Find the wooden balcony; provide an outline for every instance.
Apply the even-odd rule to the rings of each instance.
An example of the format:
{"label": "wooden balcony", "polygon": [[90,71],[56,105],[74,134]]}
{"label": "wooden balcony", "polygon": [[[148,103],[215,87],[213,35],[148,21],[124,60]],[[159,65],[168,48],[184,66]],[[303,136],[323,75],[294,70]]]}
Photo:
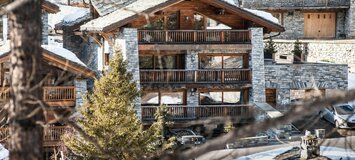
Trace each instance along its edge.
{"label": "wooden balcony", "polygon": [[[179,106],[168,106],[168,111],[170,115],[172,120],[187,120],[200,119],[216,117],[231,117],[241,119],[249,119],[254,117],[254,111],[253,106],[249,105],[206,105],[202,106],[203,105],[195,107]],[[154,115],[156,111],[157,107],[158,106],[142,106],[142,117],[143,121],[150,121],[154,120]]]}
{"label": "wooden balcony", "polygon": [[[43,141],[43,145],[46,146],[58,146],[61,141],[61,136],[68,132],[72,131],[72,129],[66,126],[49,126],[51,127],[44,128]],[[5,144],[6,144],[8,139],[10,138],[9,129],[7,128],[0,128],[0,143]]]}
{"label": "wooden balcony", "polygon": [[250,32],[247,30],[138,30],[138,40],[139,44],[250,44]]}
{"label": "wooden balcony", "polygon": [[[43,100],[50,106],[60,106],[64,107],[75,106],[76,97],[76,93],[75,86],[52,86],[48,87],[43,87]],[[0,101],[3,102],[10,98],[10,88],[6,87],[0,87]]]}
{"label": "wooden balcony", "polygon": [[218,70],[140,70],[140,79],[141,83],[245,83],[250,82],[251,78],[251,73],[250,69],[222,69]]}

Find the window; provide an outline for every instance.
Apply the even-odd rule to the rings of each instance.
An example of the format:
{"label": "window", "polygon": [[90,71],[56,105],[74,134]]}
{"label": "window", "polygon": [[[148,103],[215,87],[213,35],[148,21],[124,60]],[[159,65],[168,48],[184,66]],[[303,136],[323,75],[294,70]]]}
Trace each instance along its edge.
{"label": "window", "polygon": [[185,104],[185,92],[183,91],[155,91],[157,92],[151,91],[153,92],[143,92],[141,98],[142,105],[164,105],[162,104],[169,105],[181,105]]}
{"label": "window", "polygon": [[200,95],[200,104],[203,105],[211,105],[236,104],[240,104],[242,103],[241,96],[241,92],[239,91],[209,91],[205,92],[201,92]]}
{"label": "window", "polygon": [[173,13],[168,16],[167,15],[166,29],[171,30],[175,30],[179,28],[179,25],[178,12],[174,12],[176,13]]}
{"label": "window", "polygon": [[205,17],[196,13],[194,15],[194,29],[197,30],[201,30],[205,29]]}
{"label": "window", "polygon": [[184,69],[185,59],[185,55],[181,54],[167,55],[157,55],[145,54],[141,54],[139,57],[139,61],[140,69]]}
{"label": "window", "polygon": [[0,42],[3,41],[4,29],[3,23],[3,19],[1,15],[0,18]]}
{"label": "window", "polygon": [[110,54],[109,53],[105,53],[104,56],[104,63],[107,67],[109,64],[109,60],[110,62],[109,58],[110,60]]}
{"label": "window", "polygon": [[[150,23],[151,24],[146,24],[146,25],[142,27],[142,29],[153,30],[162,30],[166,29],[170,30],[174,30],[178,29],[179,25],[178,12],[175,12],[171,14],[167,16],[166,15],[166,20],[164,17],[159,19],[155,21]],[[166,27],[165,25],[166,23]]]}
{"label": "window", "polygon": [[200,55],[199,57],[200,61],[199,65],[200,69],[227,69],[244,68],[244,56],[242,55]]}

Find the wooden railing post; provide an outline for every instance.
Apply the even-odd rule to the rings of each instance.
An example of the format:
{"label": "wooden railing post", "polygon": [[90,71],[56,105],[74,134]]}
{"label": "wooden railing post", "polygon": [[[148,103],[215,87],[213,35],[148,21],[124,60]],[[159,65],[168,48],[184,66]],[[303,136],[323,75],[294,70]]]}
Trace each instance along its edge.
{"label": "wooden railing post", "polygon": [[165,30],[165,43],[168,43],[169,41],[169,39],[168,30]]}
{"label": "wooden railing post", "polygon": [[225,43],[225,37],[224,39],[225,35],[224,32],[226,31],[221,31],[220,34],[220,41],[221,43]]}

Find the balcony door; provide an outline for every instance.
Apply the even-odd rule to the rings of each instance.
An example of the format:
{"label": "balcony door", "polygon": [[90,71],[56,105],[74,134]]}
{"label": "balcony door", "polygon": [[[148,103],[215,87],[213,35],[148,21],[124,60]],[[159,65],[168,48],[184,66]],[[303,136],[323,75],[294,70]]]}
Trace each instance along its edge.
{"label": "balcony door", "polygon": [[305,13],[304,16],[304,34],[305,38],[335,38],[336,32],[336,13],[332,12],[321,12],[319,13]]}

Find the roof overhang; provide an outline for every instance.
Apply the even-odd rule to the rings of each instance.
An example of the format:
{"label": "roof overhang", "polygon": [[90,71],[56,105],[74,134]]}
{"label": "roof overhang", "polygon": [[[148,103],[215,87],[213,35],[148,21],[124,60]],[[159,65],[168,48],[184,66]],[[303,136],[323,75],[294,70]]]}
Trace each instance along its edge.
{"label": "roof overhang", "polygon": [[[42,49],[43,60],[49,64],[49,65],[57,67],[65,71],[67,71],[71,72],[75,74],[79,77],[84,77],[96,79],[96,73],[88,68],[66,59],[55,54],[43,48]],[[10,53],[12,52],[8,52],[3,54],[0,56],[0,62],[2,62],[6,61],[10,59]]]}
{"label": "roof overhang", "polygon": [[43,1],[42,4],[42,10],[43,8],[46,12],[54,14],[59,12],[60,10],[59,6],[51,2],[47,1]]}
{"label": "roof overhang", "polygon": [[[172,5],[180,3],[185,0],[169,0],[152,7],[144,10],[139,13],[130,14],[126,14],[127,16],[123,18],[119,19],[115,19],[115,14],[122,12],[122,15],[126,10],[118,10],[102,17],[92,20],[81,26],[81,31],[98,32],[109,32],[117,29],[121,27],[138,18],[144,14],[147,15],[154,13],[167,8]],[[219,0],[204,0],[204,2],[219,7],[223,8],[243,18],[254,22],[259,25],[268,29],[268,31],[277,32],[282,32],[286,30],[280,25],[269,20],[263,18],[248,11],[223,1]],[[105,21],[109,21],[113,22],[106,25],[103,25],[100,20]]]}

